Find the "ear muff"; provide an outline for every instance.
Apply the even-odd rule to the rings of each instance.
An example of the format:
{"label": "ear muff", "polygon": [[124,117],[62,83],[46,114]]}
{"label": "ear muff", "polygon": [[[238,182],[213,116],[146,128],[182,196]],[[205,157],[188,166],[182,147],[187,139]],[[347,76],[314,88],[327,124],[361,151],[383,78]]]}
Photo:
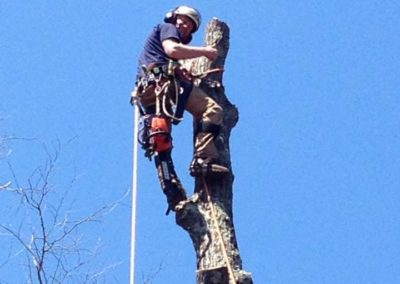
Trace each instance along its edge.
{"label": "ear muff", "polygon": [[174,9],[167,12],[164,18],[164,22],[167,23],[173,23],[174,20],[176,15],[175,16],[175,12],[179,7],[179,6],[175,8]]}

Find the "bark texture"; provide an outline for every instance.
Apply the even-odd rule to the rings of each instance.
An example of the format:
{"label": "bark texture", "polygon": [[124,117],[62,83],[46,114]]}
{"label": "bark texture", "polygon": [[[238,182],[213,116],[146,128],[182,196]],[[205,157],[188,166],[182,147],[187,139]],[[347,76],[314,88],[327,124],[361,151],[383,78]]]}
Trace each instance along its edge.
{"label": "bark texture", "polygon": [[[251,274],[242,270],[242,263],[235,234],[232,210],[232,188],[234,176],[232,174],[219,178],[196,178],[194,194],[176,213],[176,223],[189,233],[193,243],[197,259],[197,284],[246,284],[253,283]],[[216,139],[216,143],[222,163],[231,168],[229,140],[232,128],[236,125],[239,117],[237,108],[227,99],[222,81],[224,72],[215,72],[196,82],[205,92],[221,105],[224,111],[222,130]],[[205,44],[217,47],[219,52],[218,58],[212,62],[205,58],[200,58],[183,62],[184,66],[194,74],[202,73],[215,68],[223,68],[229,48],[229,27],[223,22],[215,18],[208,23],[206,31]]]}

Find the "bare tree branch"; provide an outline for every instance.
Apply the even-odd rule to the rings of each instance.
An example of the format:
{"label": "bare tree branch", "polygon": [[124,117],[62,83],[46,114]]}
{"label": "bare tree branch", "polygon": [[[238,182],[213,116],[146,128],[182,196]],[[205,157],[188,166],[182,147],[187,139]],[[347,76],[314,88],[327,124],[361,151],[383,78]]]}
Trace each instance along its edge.
{"label": "bare tree branch", "polygon": [[162,261],[157,268],[156,267],[155,271],[146,276],[143,274],[142,273],[142,278],[143,284],[150,284],[157,276],[162,270],[164,266],[164,264]]}
{"label": "bare tree branch", "polygon": [[[84,236],[78,232],[90,223],[101,222],[104,218],[115,210],[129,194],[128,190],[119,200],[103,206],[86,215],[73,209],[74,203],[70,201],[69,194],[71,187],[76,183],[76,176],[72,179],[68,187],[64,190],[55,187],[52,183],[60,156],[61,144],[58,140],[51,148],[44,146],[46,157],[45,163],[34,170],[27,180],[27,186],[21,186],[13,167],[9,163],[9,169],[14,180],[13,185],[9,182],[5,183],[0,189],[6,189],[2,191],[18,198],[16,210],[16,214],[21,217],[19,225],[16,229],[10,224],[0,224],[0,234],[3,230],[3,236],[9,236],[11,240],[15,240],[19,246],[18,255],[25,254],[26,279],[28,283],[65,283],[65,281],[77,283],[96,283],[97,279],[111,277],[110,271],[122,262],[111,263],[104,266],[98,265],[91,271],[91,263],[98,257],[100,244],[98,242],[93,250],[82,245]],[[10,260],[17,255],[12,253],[11,249],[0,267],[5,267]]]}
{"label": "bare tree branch", "polygon": [[4,184],[0,184],[0,190],[6,189],[10,187],[11,185],[11,181],[9,181]]}

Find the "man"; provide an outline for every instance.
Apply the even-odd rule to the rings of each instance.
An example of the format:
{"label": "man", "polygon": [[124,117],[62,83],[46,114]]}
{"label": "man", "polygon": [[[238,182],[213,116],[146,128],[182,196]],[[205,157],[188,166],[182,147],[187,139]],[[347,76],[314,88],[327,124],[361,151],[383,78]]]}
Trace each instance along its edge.
{"label": "man", "polygon": [[[163,148],[159,146],[164,142],[159,141],[157,145],[154,141],[157,134],[164,135],[164,141],[171,131],[169,122],[176,124],[181,120],[183,108],[192,114],[197,123],[196,135],[193,160],[190,166],[190,175],[195,176],[202,176],[217,175],[229,173],[229,169],[219,163],[217,150],[214,143],[214,139],[218,134],[222,120],[222,109],[216,102],[191,82],[190,74],[181,69],[178,60],[194,58],[204,56],[211,60],[215,60],[218,55],[217,49],[210,46],[188,46],[192,38],[192,34],[198,30],[201,22],[201,15],[196,9],[186,6],[179,6],[167,14],[163,23],[156,26],[149,35],[139,59],[137,82],[133,97],[141,109],[142,115],[158,115],[152,121],[147,123],[149,129],[147,133],[153,140],[147,143],[147,147],[151,148],[156,155],[156,165],[158,169],[160,179],[164,192],[167,196],[170,207],[173,211],[178,202],[187,198],[182,192],[182,188],[174,170],[171,156],[172,142]],[[165,184],[165,180],[172,176],[170,189]],[[159,122],[163,119],[168,119],[169,123]],[[165,126],[155,129],[154,124]],[[172,110],[171,104],[175,104],[175,111]],[[168,169],[165,174],[162,169]],[[165,166],[161,166],[164,160]],[[156,119],[159,123],[154,123]]]}

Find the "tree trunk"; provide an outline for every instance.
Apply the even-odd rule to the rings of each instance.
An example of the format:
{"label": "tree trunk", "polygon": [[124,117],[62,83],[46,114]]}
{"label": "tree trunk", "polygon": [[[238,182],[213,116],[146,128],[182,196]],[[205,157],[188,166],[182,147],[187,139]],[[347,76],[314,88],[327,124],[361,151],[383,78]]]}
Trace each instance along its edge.
{"label": "tree trunk", "polygon": [[[195,249],[197,260],[197,284],[244,284],[253,283],[251,274],[242,270],[242,264],[236,239],[233,221],[232,206],[232,186],[234,178],[233,173],[219,178],[198,177],[195,181],[195,193],[189,201],[183,205],[181,209],[176,211],[176,223],[189,233]],[[197,84],[211,97],[220,104],[224,111],[223,123],[221,131],[215,141],[222,163],[231,168],[229,141],[231,130],[238,121],[238,109],[230,103],[226,96],[222,82],[222,72],[211,73]],[[223,22],[215,18],[208,23],[206,33],[205,44],[216,46],[219,52],[219,56],[215,61],[211,62],[204,57],[183,62],[184,66],[194,74],[202,73],[215,68],[223,68],[229,47],[229,27]]]}

